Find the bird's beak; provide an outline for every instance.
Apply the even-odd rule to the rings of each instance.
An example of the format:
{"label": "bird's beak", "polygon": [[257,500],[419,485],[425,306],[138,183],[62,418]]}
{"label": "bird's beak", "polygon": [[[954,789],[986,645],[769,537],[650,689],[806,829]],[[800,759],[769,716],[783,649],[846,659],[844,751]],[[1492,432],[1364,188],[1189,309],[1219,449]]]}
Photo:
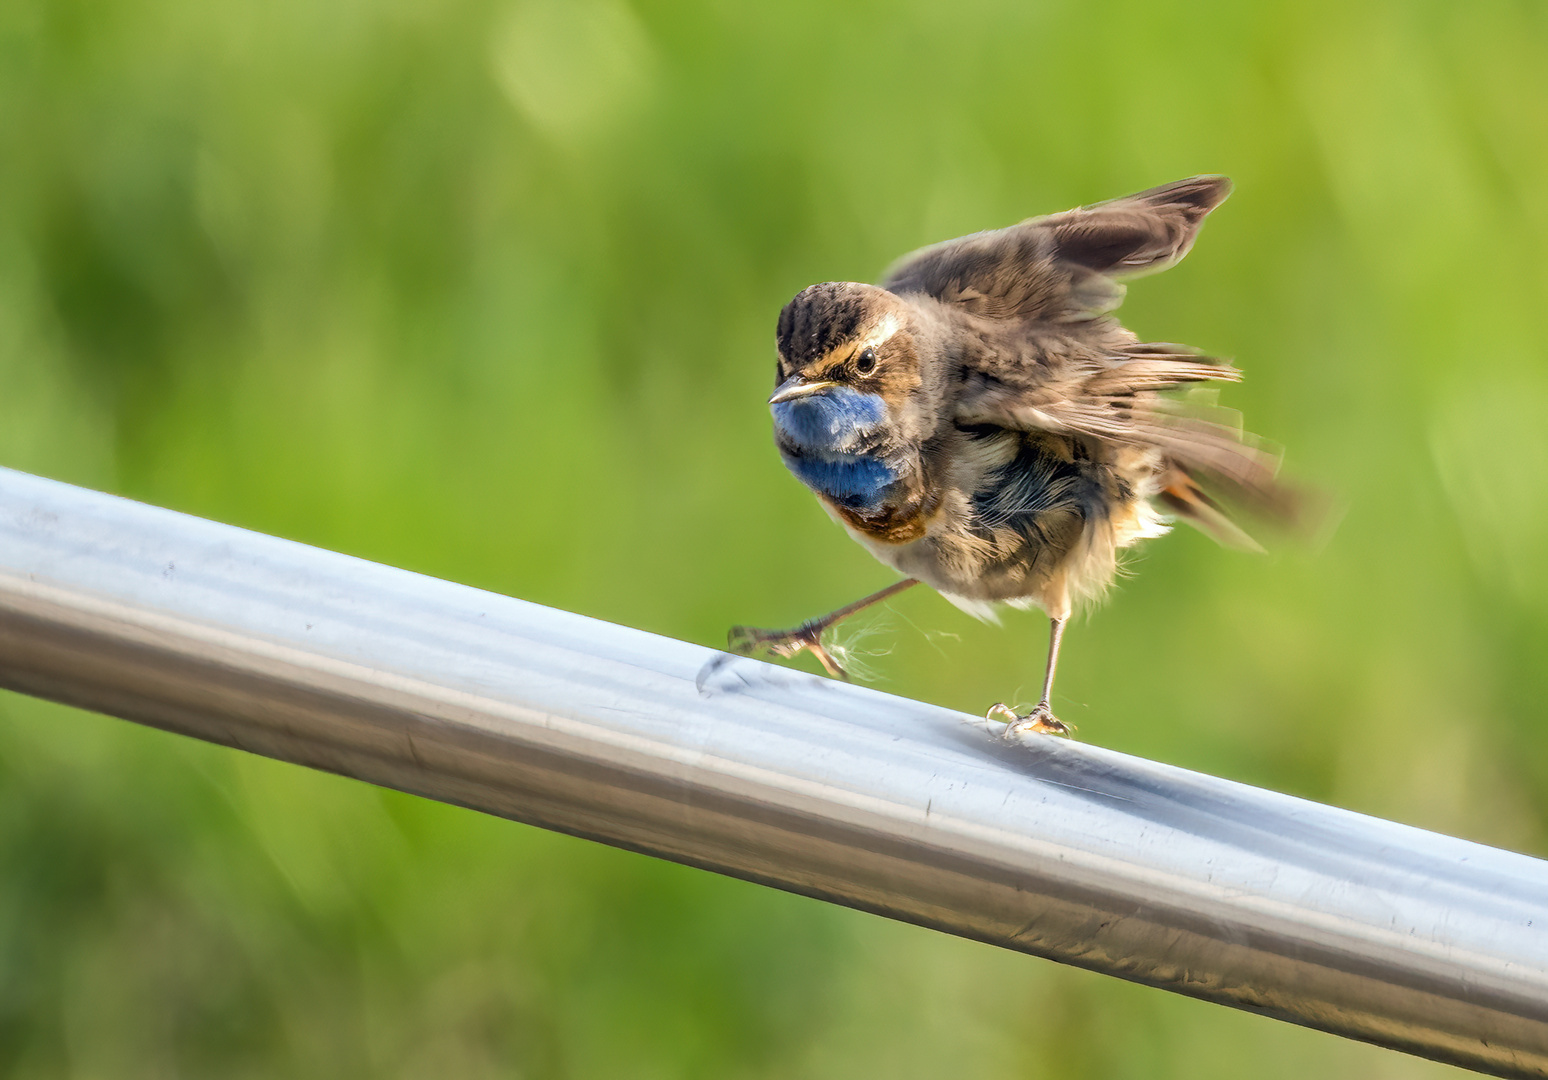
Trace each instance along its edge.
{"label": "bird's beak", "polygon": [[839,384],[835,381],[829,380],[808,381],[798,375],[791,377],[782,383],[768,401],[769,406],[792,400],[796,398],[823,391]]}

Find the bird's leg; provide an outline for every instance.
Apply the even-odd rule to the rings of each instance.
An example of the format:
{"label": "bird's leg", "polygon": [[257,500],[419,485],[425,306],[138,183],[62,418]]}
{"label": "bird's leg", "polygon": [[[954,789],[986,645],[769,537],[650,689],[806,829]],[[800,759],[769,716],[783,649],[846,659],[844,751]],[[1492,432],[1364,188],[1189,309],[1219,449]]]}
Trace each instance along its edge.
{"label": "bird's leg", "polygon": [[1030,732],[1070,736],[1074,728],[1055,718],[1051,710],[1050,699],[1066,617],[1050,618],[1050,643],[1041,700],[1028,714],[1019,715],[1002,703],[997,704],[988,711],[985,718],[1003,720],[1009,725],[1003,735],[1008,739],[1014,739],[1026,732]]}
{"label": "bird's leg", "polygon": [[918,583],[915,579],[906,579],[822,617],[810,620],[791,630],[767,630],[742,626],[733,627],[728,634],[728,650],[747,656],[762,648],[780,657],[789,658],[804,650],[811,652],[831,676],[847,680],[847,674],[822,645],[821,637],[828,629],[842,620],[870,606],[882,601]]}

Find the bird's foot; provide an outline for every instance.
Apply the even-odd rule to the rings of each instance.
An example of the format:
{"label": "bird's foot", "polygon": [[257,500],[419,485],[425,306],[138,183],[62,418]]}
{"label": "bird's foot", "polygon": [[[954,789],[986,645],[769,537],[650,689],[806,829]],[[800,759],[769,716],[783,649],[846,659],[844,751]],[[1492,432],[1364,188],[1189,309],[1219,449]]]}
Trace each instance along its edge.
{"label": "bird's foot", "polygon": [[1041,702],[1028,713],[1020,715],[1003,703],[997,703],[988,710],[985,719],[1004,722],[1007,726],[1001,737],[1009,741],[1016,741],[1022,734],[1031,733],[1055,735],[1068,738],[1073,736],[1075,728],[1059,720],[1054,716],[1047,702]]}
{"label": "bird's foot", "polygon": [[803,651],[809,651],[831,676],[848,681],[848,675],[821,643],[821,637],[828,624],[824,622],[809,622],[790,630],[768,630],[743,626],[732,627],[728,635],[728,650],[743,655],[750,655],[762,649],[782,658],[791,658]]}

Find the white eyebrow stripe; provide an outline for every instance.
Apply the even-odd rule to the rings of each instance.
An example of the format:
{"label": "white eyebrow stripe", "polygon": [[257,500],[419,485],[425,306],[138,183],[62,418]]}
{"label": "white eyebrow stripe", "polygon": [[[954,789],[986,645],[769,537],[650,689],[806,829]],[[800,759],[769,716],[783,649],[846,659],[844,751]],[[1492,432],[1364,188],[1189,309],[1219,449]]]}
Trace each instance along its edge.
{"label": "white eyebrow stripe", "polygon": [[895,334],[900,328],[900,323],[896,314],[888,312],[873,330],[859,345],[860,349],[879,346]]}

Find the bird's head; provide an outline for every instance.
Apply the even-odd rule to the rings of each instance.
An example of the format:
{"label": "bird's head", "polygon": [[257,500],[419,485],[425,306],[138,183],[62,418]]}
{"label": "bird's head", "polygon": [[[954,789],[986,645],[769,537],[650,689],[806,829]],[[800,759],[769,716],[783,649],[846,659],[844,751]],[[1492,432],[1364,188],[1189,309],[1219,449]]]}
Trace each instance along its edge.
{"label": "bird's head", "polygon": [[887,490],[900,476],[911,439],[917,445],[918,406],[924,381],[913,311],[901,298],[883,289],[858,283],[824,283],[804,289],[784,308],[779,319],[777,387],[769,402],[776,429],[776,440],[789,468],[810,487],[851,509],[874,509],[885,500]]}
{"label": "bird's head", "polygon": [[923,384],[911,310],[901,298],[879,287],[855,283],[822,283],[803,290],[782,310],[777,331],[778,350],[777,387],[769,402],[777,426],[809,444],[817,438],[842,441],[862,429],[897,417]]}

